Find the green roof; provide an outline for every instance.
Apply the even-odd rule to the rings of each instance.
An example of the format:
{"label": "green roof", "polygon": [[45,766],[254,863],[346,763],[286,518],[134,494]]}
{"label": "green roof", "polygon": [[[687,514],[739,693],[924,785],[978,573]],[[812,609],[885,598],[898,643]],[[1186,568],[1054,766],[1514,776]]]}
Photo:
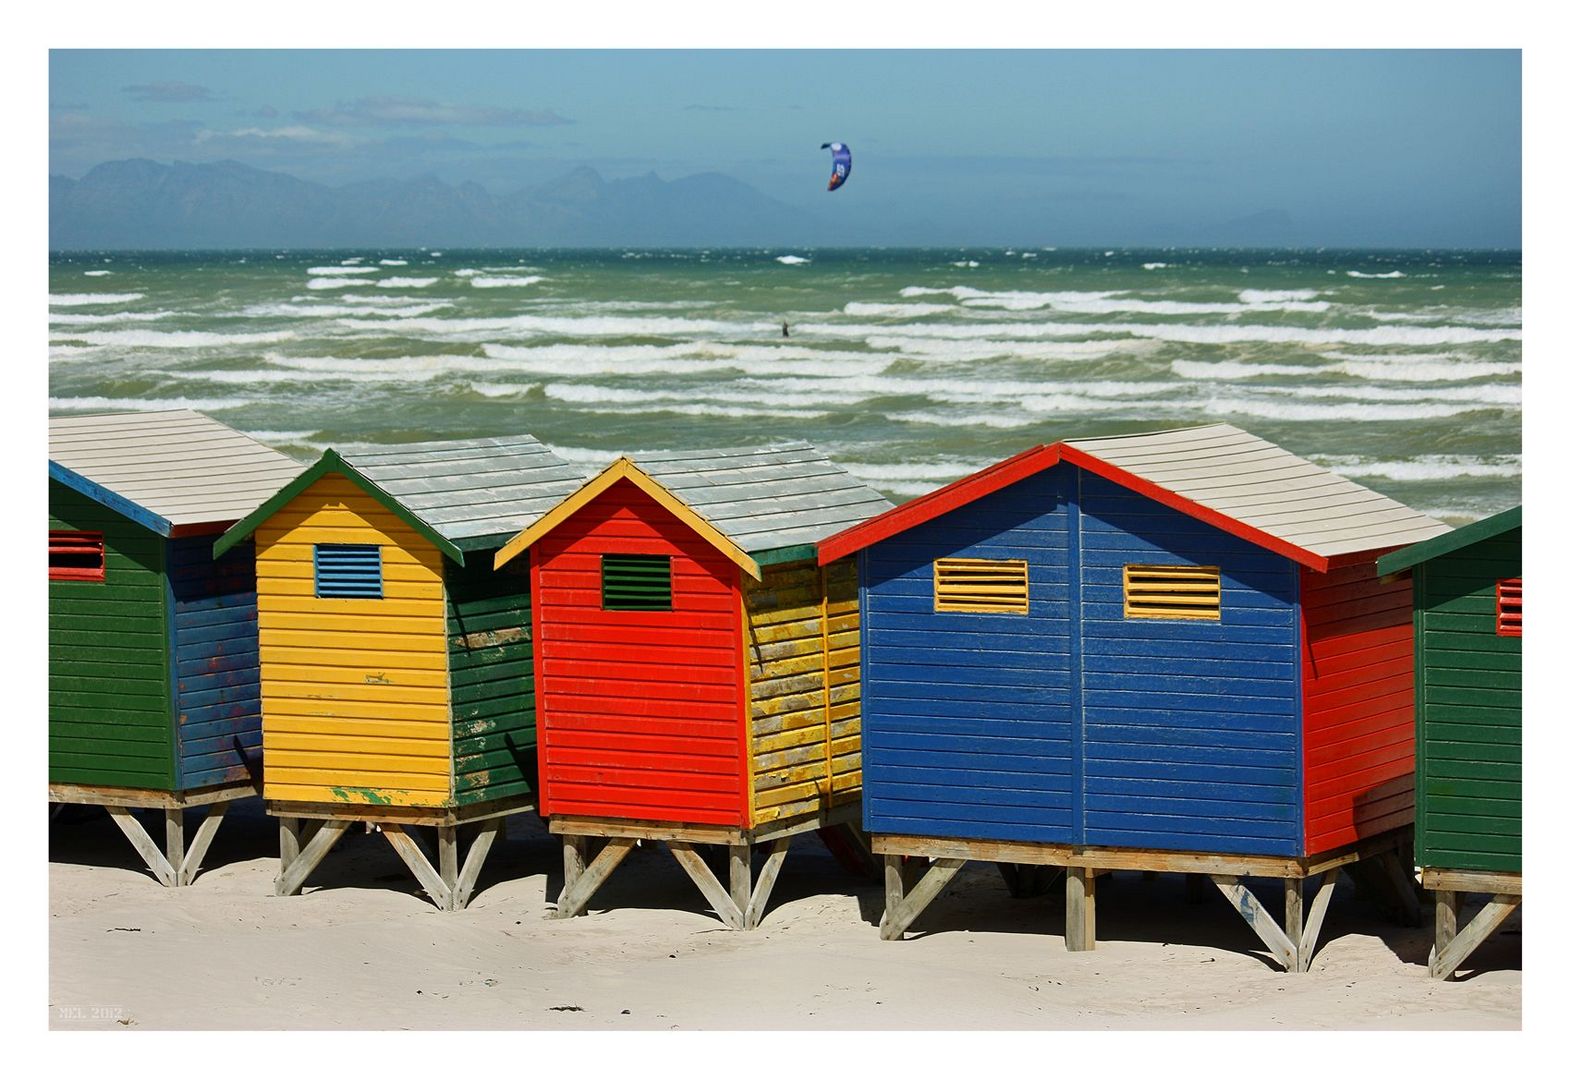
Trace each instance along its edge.
{"label": "green roof", "polygon": [[1450,553],[1521,527],[1521,505],[1514,508],[1459,528],[1443,535],[1390,552],[1377,561],[1377,572],[1382,576],[1397,573],[1439,556]]}

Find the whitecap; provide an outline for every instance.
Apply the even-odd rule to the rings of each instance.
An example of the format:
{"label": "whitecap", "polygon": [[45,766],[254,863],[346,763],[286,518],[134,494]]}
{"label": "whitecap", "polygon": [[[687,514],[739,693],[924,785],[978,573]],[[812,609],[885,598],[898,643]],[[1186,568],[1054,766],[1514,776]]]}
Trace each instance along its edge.
{"label": "whitecap", "polygon": [[1244,289],[1237,294],[1241,302],[1252,305],[1256,304],[1314,300],[1323,295],[1316,289],[1281,289],[1277,290],[1257,289]]}
{"label": "whitecap", "polygon": [[953,305],[943,304],[909,304],[858,302],[848,302],[844,308],[845,314],[854,316],[875,317],[917,317],[953,311]]}
{"label": "whitecap", "polygon": [[69,332],[61,335],[69,340],[85,342],[89,344],[141,348],[214,348],[275,342],[296,338],[293,331],[229,334],[195,331],[114,330]]}
{"label": "whitecap", "polygon": [[401,259],[381,259],[378,264],[384,266],[396,267],[407,266],[409,261]]}
{"label": "whitecap", "polygon": [[435,277],[395,277],[386,278],[378,281],[377,286],[384,289],[397,288],[410,288],[415,289],[424,288],[436,283],[439,279]]}
{"label": "whitecap", "polygon": [[1170,264],[1163,262],[1148,262],[1142,264],[1142,269],[1149,271],[1154,270],[1169,268]]}
{"label": "whitecap", "polygon": [[337,266],[321,266],[308,268],[307,274],[320,277],[335,276],[346,276],[370,274],[376,274],[380,272],[377,268],[348,265],[341,265]]}
{"label": "whitecap", "polygon": [[1184,378],[1199,380],[1215,380],[1246,379],[1267,376],[1320,376],[1326,372],[1327,366],[1311,364],[1306,365],[1290,364],[1254,363],[1231,361],[1205,362],[1200,361],[1176,360],[1169,365],[1172,372]]}
{"label": "whitecap", "polygon": [[962,260],[952,262],[948,265],[961,268],[977,268],[980,264],[975,260]]}
{"label": "whitecap", "polygon": [[186,409],[202,412],[213,412],[244,407],[253,403],[250,399],[238,398],[172,398],[164,399],[142,398],[114,398],[101,396],[59,397],[50,396],[49,409],[57,411],[87,410],[92,411],[112,410],[117,411],[159,411]]}
{"label": "whitecap", "polygon": [[123,312],[96,314],[73,313],[50,313],[48,321],[52,325],[85,325],[124,322],[137,322],[156,321],[173,316],[176,312],[166,311],[154,311],[150,312]]}
{"label": "whitecap", "polygon": [[98,277],[109,276],[112,272],[108,270],[98,269],[85,271],[83,276],[94,277]]}
{"label": "whitecap", "polygon": [[50,294],[48,300],[50,306],[64,307],[69,306],[84,306],[117,303],[130,303],[145,298],[145,293],[87,293],[85,294]]}
{"label": "whitecap", "polygon": [[1397,461],[1361,458],[1354,456],[1322,456],[1313,458],[1316,462],[1344,476],[1363,478],[1376,478],[1407,482],[1456,479],[1467,477],[1494,478],[1514,478],[1523,475],[1520,455],[1501,455],[1490,457],[1459,455],[1418,455],[1410,459]]}
{"label": "whitecap", "polygon": [[375,283],[371,281],[355,278],[333,278],[314,278],[308,281],[306,287],[311,290],[322,290],[339,289],[351,287],[369,287]]}
{"label": "whitecap", "polygon": [[1384,273],[1369,273],[1353,270],[1345,271],[1347,277],[1362,279],[1396,279],[1403,278],[1407,276],[1404,272],[1397,270]]}
{"label": "whitecap", "polygon": [[472,287],[479,288],[496,288],[523,287],[539,283],[546,279],[539,275],[527,275],[523,276],[472,276],[469,280]]}
{"label": "whitecap", "polygon": [[783,265],[792,266],[809,264],[811,262],[810,258],[793,255],[784,255],[776,257],[775,261]]}

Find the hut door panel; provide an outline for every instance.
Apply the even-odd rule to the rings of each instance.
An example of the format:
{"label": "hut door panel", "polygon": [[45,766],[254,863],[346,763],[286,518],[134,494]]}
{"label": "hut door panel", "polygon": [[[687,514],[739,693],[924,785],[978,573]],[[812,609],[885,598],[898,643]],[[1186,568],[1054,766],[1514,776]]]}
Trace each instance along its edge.
{"label": "hut door panel", "polygon": [[[864,614],[863,711],[864,816],[868,829],[879,832],[1053,842],[1069,842],[1073,827],[1073,695],[1070,587],[1071,470],[1053,468],[870,548],[863,557]],[[1025,560],[1029,601],[1025,614],[936,610],[934,559]]]}
{"label": "hut door panel", "polygon": [[[614,485],[540,541],[535,550],[538,617],[537,707],[542,727],[542,813],[684,823],[743,824],[747,815],[738,641],[742,628],[737,567],[635,486],[624,481]],[[606,610],[602,600],[603,556],[653,555],[670,557],[671,610]]]}
{"label": "hut door panel", "polygon": [[181,787],[190,788],[245,781],[261,775],[261,704],[254,550],[252,542],[240,543],[218,560],[212,558],[213,536],[200,536],[168,542],[169,578],[173,597],[175,701]]}
{"label": "hut door panel", "polygon": [[[1296,854],[1300,841],[1296,569],[1289,561],[1087,472],[1080,473],[1079,620],[1081,628],[1082,816],[1077,841],[1097,845],[1262,854]],[[1124,604],[1126,565],[1218,566],[1222,572],[1220,619],[1129,617]]]}

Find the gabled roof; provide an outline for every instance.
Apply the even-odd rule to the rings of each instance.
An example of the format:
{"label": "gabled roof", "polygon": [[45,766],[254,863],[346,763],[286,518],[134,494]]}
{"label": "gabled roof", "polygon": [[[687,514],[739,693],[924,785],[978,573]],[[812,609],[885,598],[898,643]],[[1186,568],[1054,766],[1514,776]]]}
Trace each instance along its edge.
{"label": "gabled roof", "polygon": [[762,564],[814,557],[818,542],[852,524],[889,509],[890,502],[834,464],[809,444],[800,442],[756,448],[653,452],[620,458],[558,507],[507,543],[497,554],[496,565],[502,566],[620,479],[635,483],[757,579]]}
{"label": "gabled roof", "polygon": [[1469,524],[1432,539],[1411,545],[1383,556],[1377,561],[1377,572],[1383,576],[1400,572],[1439,556],[1453,552],[1522,527],[1522,507],[1518,506],[1511,509]]}
{"label": "gabled roof", "polygon": [[330,450],[221,538],[214,550],[219,553],[251,534],[255,528],[327,473],[345,476],[461,566],[466,552],[494,547],[532,523],[582,484],[585,475],[527,434],[510,436]]}
{"label": "gabled roof", "polygon": [[821,563],[838,558],[938,516],[1064,460],[1320,572],[1359,553],[1383,550],[1445,534],[1449,526],[1230,425],[1215,424],[1190,428],[1092,439],[1075,439],[1033,448],[826,540],[818,549]]}
{"label": "gabled roof", "polygon": [[49,477],[165,536],[180,531],[227,524],[246,516],[301,468],[298,462],[236,430],[189,409],[49,417]]}

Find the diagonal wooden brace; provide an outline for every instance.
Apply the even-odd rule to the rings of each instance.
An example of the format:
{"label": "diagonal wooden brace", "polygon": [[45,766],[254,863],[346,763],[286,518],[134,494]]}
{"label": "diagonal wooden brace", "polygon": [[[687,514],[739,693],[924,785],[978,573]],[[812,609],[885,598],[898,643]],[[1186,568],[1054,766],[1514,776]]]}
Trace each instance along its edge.
{"label": "diagonal wooden brace", "polygon": [[581,912],[598,889],[638,842],[633,837],[612,837],[588,865],[584,866],[585,837],[567,836],[564,840],[564,857],[567,869],[563,888],[557,898],[555,918],[571,918]]}
{"label": "diagonal wooden brace", "polygon": [[787,836],[775,840],[756,883],[753,885],[751,897],[745,911],[745,928],[752,929],[758,926],[791,843],[791,837]]}
{"label": "diagonal wooden brace", "polygon": [[[1476,948],[1508,918],[1521,905],[1521,895],[1496,894],[1460,933],[1432,954],[1429,965],[1429,973],[1433,978],[1448,979]],[[1451,917],[1454,923],[1454,898],[1451,903]]]}
{"label": "diagonal wooden brace", "polygon": [[179,884],[178,873],[136,817],[130,807],[107,805],[106,809],[116,824],[131,843],[145,863],[163,885],[173,887]]}
{"label": "diagonal wooden brace", "polygon": [[[908,891],[904,886],[905,879],[899,864],[899,856],[886,856],[886,909],[880,924],[880,935],[883,940],[900,940],[908,927],[937,896],[968,860],[960,858],[936,858],[924,875]],[[899,893],[892,887],[899,884]]]}
{"label": "diagonal wooden brace", "polygon": [[281,857],[281,872],[275,883],[275,894],[281,896],[293,895],[298,892],[309,875],[344,834],[351,823],[347,820],[329,820],[322,823],[304,846],[284,865]]}
{"label": "diagonal wooden brace", "polygon": [[1287,972],[1298,971],[1298,949],[1285,932],[1259,903],[1253,893],[1235,875],[1211,874],[1211,878],[1218,888],[1240,914]]}
{"label": "diagonal wooden brace", "polygon": [[453,906],[456,911],[466,908],[471,897],[484,863],[494,843],[502,833],[505,818],[498,817],[481,822],[475,835],[471,841],[454,889]]}
{"label": "diagonal wooden brace", "polygon": [[[404,829],[403,825],[385,821],[381,825],[382,833],[440,910],[451,910],[452,889],[439,871],[432,864],[416,838]],[[449,859],[443,858],[444,868]]]}
{"label": "diagonal wooden brace", "polygon": [[192,842],[181,863],[179,876],[181,884],[190,884],[200,871],[201,863],[208,850],[229,806],[228,802],[220,802],[211,805],[193,837]]}
{"label": "diagonal wooden brace", "polygon": [[745,916],[731,895],[690,842],[668,839],[667,846],[672,854],[698,887],[722,921],[732,928],[745,929]]}

